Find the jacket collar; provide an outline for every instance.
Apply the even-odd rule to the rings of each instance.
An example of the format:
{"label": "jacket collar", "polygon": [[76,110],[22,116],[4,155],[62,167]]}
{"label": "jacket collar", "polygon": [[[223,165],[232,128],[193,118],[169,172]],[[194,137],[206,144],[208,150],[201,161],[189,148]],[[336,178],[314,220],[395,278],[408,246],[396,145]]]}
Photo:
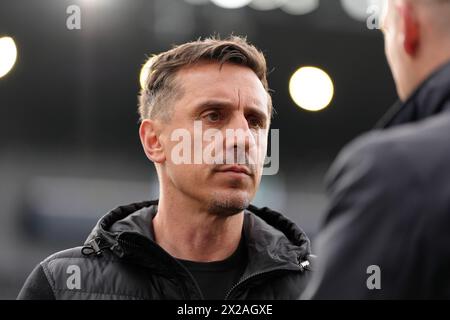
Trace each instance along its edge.
{"label": "jacket collar", "polygon": [[376,129],[383,129],[411,122],[416,122],[434,115],[446,110],[450,109],[450,104],[446,103],[450,98],[450,62],[448,62],[430,75],[415,91],[404,103],[398,101],[376,125]]}
{"label": "jacket collar", "polygon": [[[252,205],[245,211],[244,224],[244,235],[248,250],[249,264],[245,273],[253,273],[257,270],[262,271],[281,268],[295,270],[303,269],[300,264],[307,259],[310,254],[310,242],[305,233],[292,222],[281,214],[266,208],[258,208]],[[131,257],[135,259],[149,258],[149,251],[158,255],[158,259],[150,259],[150,263],[157,267],[161,261],[171,260],[170,255],[155,243],[153,233],[151,221],[156,213],[158,200],[131,204],[114,209],[100,219],[86,241],[85,248],[93,248],[95,254],[105,249],[109,249],[122,258]]]}

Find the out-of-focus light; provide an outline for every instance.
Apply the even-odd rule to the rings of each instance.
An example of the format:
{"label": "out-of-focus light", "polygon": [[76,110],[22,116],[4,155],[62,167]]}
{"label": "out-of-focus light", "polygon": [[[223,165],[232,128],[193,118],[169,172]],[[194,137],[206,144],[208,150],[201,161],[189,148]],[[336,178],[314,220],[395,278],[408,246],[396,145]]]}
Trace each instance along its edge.
{"label": "out-of-focus light", "polygon": [[250,0],[211,0],[211,2],[220,7],[228,9],[235,9],[243,7],[247,5],[252,1]]}
{"label": "out-of-focus light", "polygon": [[249,3],[249,7],[253,8],[253,9],[265,11],[267,10],[271,10],[275,9],[279,7],[285,2],[288,0],[253,0]]}
{"label": "out-of-focus light", "polygon": [[310,111],[318,111],[327,107],[330,103],[334,94],[334,88],[333,83],[329,75],[324,71],[319,68],[313,67],[301,67],[292,76],[289,83],[289,90],[292,100],[301,108]]}
{"label": "out-of-focus light", "polygon": [[81,4],[83,8],[91,8],[89,9],[103,7],[107,5],[110,7],[113,5],[117,5],[120,1],[114,0],[80,0]]}
{"label": "out-of-focus light", "polygon": [[184,0],[186,3],[194,5],[203,5],[209,3],[209,0]]}
{"label": "out-of-focus light", "polygon": [[143,90],[145,88],[147,79],[150,74],[152,63],[153,65],[153,57],[150,57],[142,67],[140,72],[139,79],[140,85]]}
{"label": "out-of-focus light", "polygon": [[0,40],[0,78],[6,75],[13,67],[16,61],[17,57],[17,49],[16,45],[14,41],[11,37],[2,37]]}
{"label": "out-of-focus light", "polygon": [[281,7],[282,10],[290,14],[297,15],[301,15],[310,13],[315,10],[319,7],[319,0],[285,0]]}
{"label": "out-of-focus light", "polygon": [[365,21],[368,17],[368,15],[367,10],[370,4],[370,1],[366,0],[341,0],[341,4],[345,12],[351,17],[359,21]]}

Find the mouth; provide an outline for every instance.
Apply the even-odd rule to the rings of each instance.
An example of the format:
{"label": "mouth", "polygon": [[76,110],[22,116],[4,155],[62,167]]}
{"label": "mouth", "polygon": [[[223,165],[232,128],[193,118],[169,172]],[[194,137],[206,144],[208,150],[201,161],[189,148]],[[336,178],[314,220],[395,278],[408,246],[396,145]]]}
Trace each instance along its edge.
{"label": "mouth", "polygon": [[222,173],[239,174],[244,175],[251,176],[252,174],[249,168],[245,166],[239,165],[227,165],[229,166],[224,166],[218,169],[217,171]]}

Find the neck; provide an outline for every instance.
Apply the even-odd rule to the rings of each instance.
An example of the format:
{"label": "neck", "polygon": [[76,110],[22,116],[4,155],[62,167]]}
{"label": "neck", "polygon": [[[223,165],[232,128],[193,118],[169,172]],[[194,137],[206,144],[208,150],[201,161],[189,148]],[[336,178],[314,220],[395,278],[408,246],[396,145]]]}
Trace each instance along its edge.
{"label": "neck", "polygon": [[411,86],[410,94],[434,72],[450,61],[450,44],[446,42],[442,41],[439,45],[429,46],[431,48],[426,54],[421,57],[421,62],[416,69],[418,71],[416,77],[411,77],[417,79]]}
{"label": "neck", "polygon": [[244,216],[243,212],[230,216],[222,216],[211,213],[195,200],[179,194],[175,197],[167,194],[161,189],[157,213],[153,221],[153,226],[156,242],[173,257],[180,259],[201,262],[207,262],[224,260],[232,254],[238,247],[241,237]]}

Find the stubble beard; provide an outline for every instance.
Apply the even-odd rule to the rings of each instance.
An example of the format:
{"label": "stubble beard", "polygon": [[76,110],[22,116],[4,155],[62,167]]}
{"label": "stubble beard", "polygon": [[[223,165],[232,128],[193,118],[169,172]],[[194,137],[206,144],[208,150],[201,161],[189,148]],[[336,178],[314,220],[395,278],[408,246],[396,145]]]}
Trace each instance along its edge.
{"label": "stubble beard", "polygon": [[209,202],[208,207],[208,211],[212,214],[223,217],[227,217],[235,215],[241,212],[247,208],[250,204],[250,200],[248,196],[244,195],[226,195],[215,193],[212,198]]}

